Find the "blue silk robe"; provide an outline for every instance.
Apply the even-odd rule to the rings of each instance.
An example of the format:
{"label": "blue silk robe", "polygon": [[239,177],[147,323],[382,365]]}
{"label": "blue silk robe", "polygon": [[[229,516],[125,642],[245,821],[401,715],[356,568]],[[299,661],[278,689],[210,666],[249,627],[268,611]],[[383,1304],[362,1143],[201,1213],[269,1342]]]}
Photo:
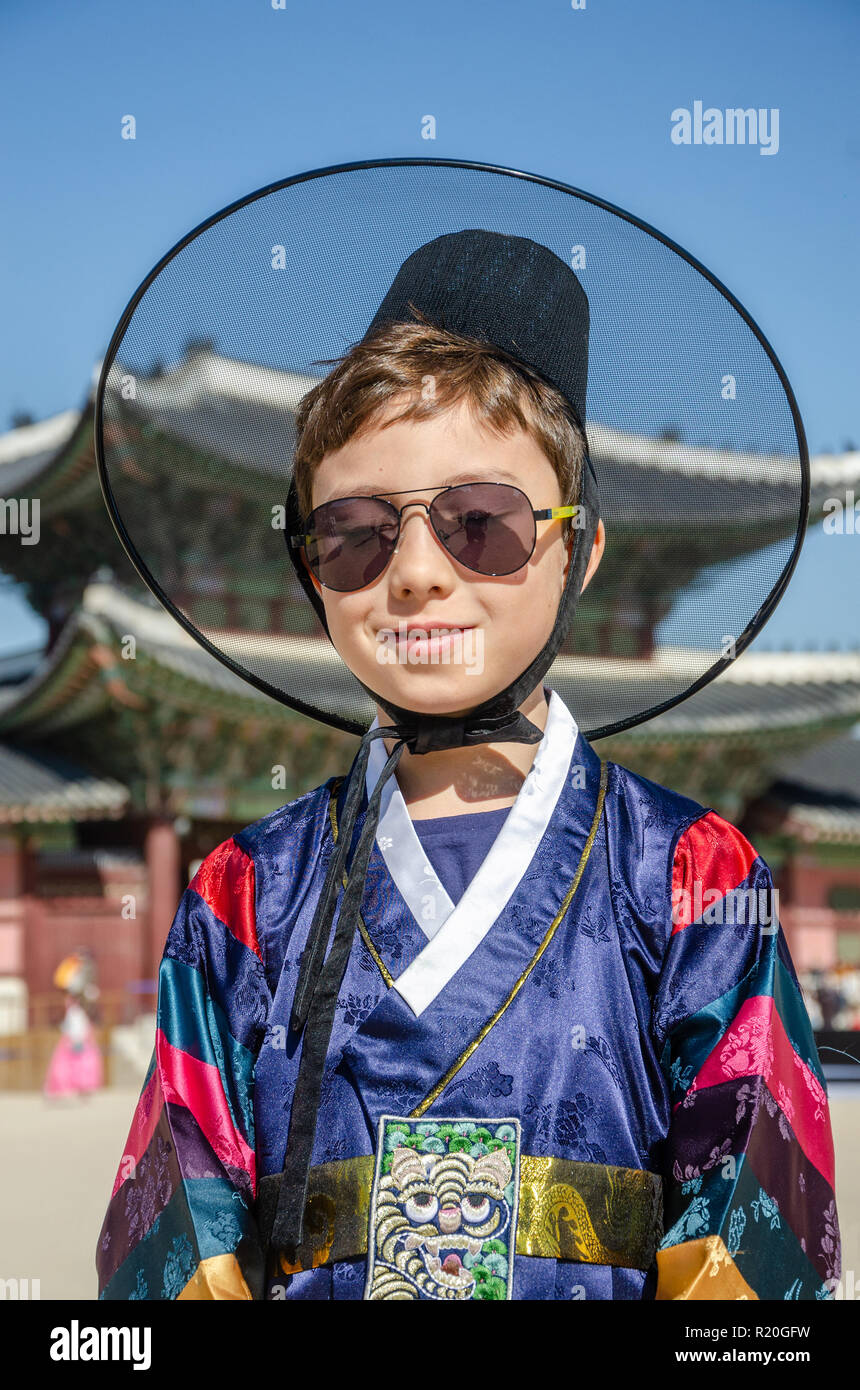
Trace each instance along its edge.
{"label": "blue silk robe", "polygon": [[[156,1044],[98,1243],[99,1294],[105,1299],[266,1298],[271,1300],[382,1297],[813,1299],[832,1297],[841,1271],[827,1089],[782,929],[762,911],[757,923],[736,908],[773,892],[769,871],[745,837],[711,810],[597,757],[556,692],[550,692],[550,717],[532,769],[484,864],[455,908],[427,862],[393,778],[386,787],[357,932],[340,994],[324,1080],[313,1158],[314,1171],[337,1175],[327,1243],[316,1267],[295,1268],[271,1259],[263,1275],[257,1207],[262,1182],[281,1172],[302,1043],[287,1030],[300,961],[332,847],[344,789],[333,779],[231,837],[208,856],[181,899],[161,964]],[[359,1212],[362,1240],[331,1249],[333,1228]],[[656,1235],[645,1258],[624,1253],[654,1215]],[[648,1213],[648,1174],[662,1197],[662,1211]],[[385,757],[377,740],[368,773],[369,790]],[[434,1189],[436,1163],[460,1186]],[[384,1212],[404,1227],[386,1247]],[[598,1230],[607,1191],[619,1204]]]}

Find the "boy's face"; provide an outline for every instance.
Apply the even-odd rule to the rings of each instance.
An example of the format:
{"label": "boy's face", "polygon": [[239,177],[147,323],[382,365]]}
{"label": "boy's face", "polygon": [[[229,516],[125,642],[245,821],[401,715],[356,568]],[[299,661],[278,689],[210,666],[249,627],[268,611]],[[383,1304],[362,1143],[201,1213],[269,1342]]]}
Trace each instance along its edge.
{"label": "boy's face", "polygon": [[[560,520],[536,521],[536,546],[527,564],[511,575],[490,577],[480,575],[457,562],[438,540],[424,507],[409,506],[402,516],[398,548],[380,577],[358,590],[342,594],[315,583],[322,599],[333,644],[354,675],[385,699],[420,713],[463,713],[509,685],[539,652],[550,635],[561,596],[574,536],[563,542]],[[400,507],[416,501],[430,503],[439,489],[456,481],[500,481],[518,486],[538,509],[563,503],[555,470],[536,442],[524,430],[500,437],[479,426],[465,401],[425,421],[406,420],[379,428],[403,403],[394,400],[369,430],[323,458],[313,476],[312,506],[367,489]],[[442,638],[421,646],[422,638],[403,641],[400,634],[414,622],[444,629],[465,629],[462,637]],[[587,584],[603,552],[603,529],[601,523],[586,575]],[[422,488],[407,497],[398,491]]]}

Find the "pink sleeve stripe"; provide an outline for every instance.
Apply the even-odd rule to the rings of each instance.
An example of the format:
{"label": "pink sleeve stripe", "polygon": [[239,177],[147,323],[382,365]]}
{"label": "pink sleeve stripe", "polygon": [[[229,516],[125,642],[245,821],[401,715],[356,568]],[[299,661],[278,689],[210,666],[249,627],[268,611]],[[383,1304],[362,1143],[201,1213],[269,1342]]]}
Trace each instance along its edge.
{"label": "pink sleeve stripe", "polygon": [[674,857],[672,885],[672,906],[673,934],[687,927],[702,914],[695,909],[702,900],[705,908],[714,904],[713,890],[718,890],[723,896],[742,885],[758,853],[738,829],[712,811],[696,820],[679,838]]}
{"label": "pink sleeve stripe", "polygon": [[190,1111],[203,1134],[220,1161],[228,1166],[245,1170],[251,1178],[252,1189],[256,1191],[255,1153],[235,1128],[224,1091],[220,1072],[215,1065],[198,1060],[170,1044],[161,1028],[155,1035],[158,1063],[165,1102],[180,1103]]}
{"label": "pink sleeve stripe", "polygon": [[218,846],[206,857],[189,885],[206,903],[215,916],[235,937],[246,945],[262,960],[256,932],[255,909],[255,867],[253,859],[231,838]]}
{"label": "pink sleeve stripe", "polygon": [[832,1188],[834,1184],[835,1163],[827,1094],[818,1079],[794,1049],[786,1033],[773,996],[759,995],[747,998],[703,1064],[688,1093],[747,1077],[762,1076],[786,1117],[803,1152]]}
{"label": "pink sleeve stripe", "polygon": [[[111,1197],[115,1195],[128,1176],[133,1175],[134,1168],[146,1150],[157,1125],[163,1101],[157,1065],[150,1079],[139,1098],[112,1190]],[[134,1166],[130,1175],[124,1171],[130,1158]]]}

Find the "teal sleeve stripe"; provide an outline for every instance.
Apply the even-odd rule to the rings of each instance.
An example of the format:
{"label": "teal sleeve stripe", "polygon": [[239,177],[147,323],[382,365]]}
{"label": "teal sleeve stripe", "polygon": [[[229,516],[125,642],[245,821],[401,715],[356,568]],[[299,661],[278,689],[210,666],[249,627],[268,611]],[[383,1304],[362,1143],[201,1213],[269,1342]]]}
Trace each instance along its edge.
{"label": "teal sleeve stripe", "polygon": [[174,958],[166,958],[162,961],[159,977],[158,1026],[172,1046],[203,1062],[218,1067],[234,1126],[250,1146],[254,1146],[254,1128],[252,1100],[255,1054],[233,1038],[222,1010],[207,991],[205,980],[198,970]]}

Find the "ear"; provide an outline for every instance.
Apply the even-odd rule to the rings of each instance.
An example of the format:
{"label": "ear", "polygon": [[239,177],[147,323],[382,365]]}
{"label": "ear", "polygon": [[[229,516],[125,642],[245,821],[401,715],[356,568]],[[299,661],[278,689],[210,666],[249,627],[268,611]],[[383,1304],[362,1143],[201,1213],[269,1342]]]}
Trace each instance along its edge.
{"label": "ear", "polygon": [[[605,549],[606,537],[604,522],[599,518],[597,526],[591,552],[580,592],[584,591],[599,566]],[[563,579],[566,580],[568,569],[572,556],[575,537],[575,531],[572,527],[566,542],[567,557],[564,566]]]}
{"label": "ear", "polygon": [[605,549],[606,539],[605,527],[602,519],[598,519],[596,530],[591,552],[580,592],[584,591],[600,564]]}

